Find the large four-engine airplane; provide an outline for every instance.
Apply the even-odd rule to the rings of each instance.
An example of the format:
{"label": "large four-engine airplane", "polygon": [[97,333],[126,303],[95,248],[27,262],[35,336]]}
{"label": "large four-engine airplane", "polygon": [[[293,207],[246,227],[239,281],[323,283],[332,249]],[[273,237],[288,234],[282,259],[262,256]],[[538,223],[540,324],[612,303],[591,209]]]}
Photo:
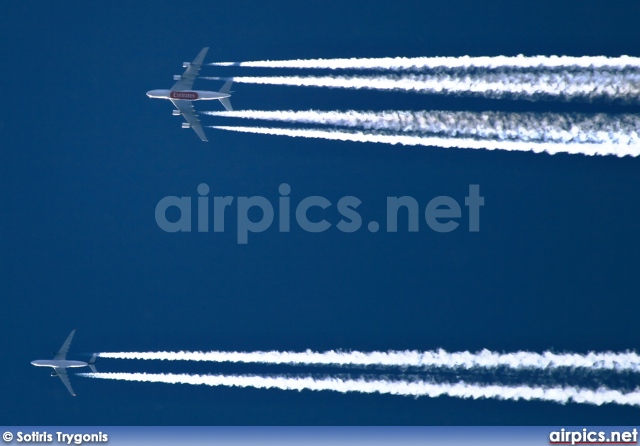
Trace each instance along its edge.
{"label": "large four-engine airplane", "polygon": [[98,354],[94,354],[88,363],[81,361],[67,360],[66,357],[71,342],[76,330],[74,329],[67,338],[58,352],[57,352],[52,360],[36,360],[31,362],[32,365],[40,367],[52,367],[53,369],[51,376],[58,376],[62,381],[72,396],[76,396],[76,395],[71,386],[66,370],[67,368],[90,367],[93,373],[98,373],[94,365]]}
{"label": "large four-engine airplane", "polygon": [[204,100],[219,100],[227,111],[231,111],[232,107],[229,98],[232,95],[230,90],[232,81],[227,81],[220,90],[216,92],[212,91],[192,90],[193,85],[209,47],[204,47],[192,63],[184,62],[182,66],[187,68],[182,75],[174,75],[174,80],[178,80],[170,90],[162,89],[149,91],[145,94],[151,98],[169,99],[177,109],[172,112],[176,116],[182,114],[187,122],[182,124],[182,128],[192,128],[201,139],[203,141],[208,141],[191,101]]}

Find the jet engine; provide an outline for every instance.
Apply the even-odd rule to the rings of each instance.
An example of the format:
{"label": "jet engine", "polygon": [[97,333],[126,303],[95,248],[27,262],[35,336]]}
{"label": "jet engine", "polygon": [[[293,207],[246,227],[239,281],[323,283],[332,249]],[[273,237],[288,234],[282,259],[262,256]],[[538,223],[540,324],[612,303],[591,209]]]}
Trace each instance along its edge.
{"label": "jet engine", "polygon": [[185,68],[189,68],[191,64],[190,62],[183,62],[182,66]]}
{"label": "jet engine", "polygon": [[192,126],[188,123],[184,122],[182,124],[182,128],[185,129],[189,128]]}
{"label": "jet engine", "polygon": [[174,116],[178,116],[182,113],[179,110],[175,109],[172,111],[172,115]]}
{"label": "jet engine", "polygon": [[173,75],[173,80],[176,80],[177,81],[182,79],[182,76],[180,75]]}

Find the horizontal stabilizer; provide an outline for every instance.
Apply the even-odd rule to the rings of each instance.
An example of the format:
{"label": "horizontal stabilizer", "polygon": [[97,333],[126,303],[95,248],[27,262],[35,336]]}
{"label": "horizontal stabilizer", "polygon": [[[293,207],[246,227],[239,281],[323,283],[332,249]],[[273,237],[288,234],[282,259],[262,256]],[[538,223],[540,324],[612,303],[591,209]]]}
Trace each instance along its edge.
{"label": "horizontal stabilizer", "polygon": [[91,356],[93,357],[90,359],[88,364],[93,373],[97,373],[97,368],[96,370],[95,364],[97,357],[97,353],[95,353]]}
{"label": "horizontal stabilizer", "polygon": [[224,107],[227,111],[233,111],[232,105],[231,104],[229,98],[220,98],[219,100]]}
{"label": "horizontal stabilizer", "polygon": [[233,80],[228,80],[219,91],[221,93],[229,94],[231,93],[230,89],[233,82]]}

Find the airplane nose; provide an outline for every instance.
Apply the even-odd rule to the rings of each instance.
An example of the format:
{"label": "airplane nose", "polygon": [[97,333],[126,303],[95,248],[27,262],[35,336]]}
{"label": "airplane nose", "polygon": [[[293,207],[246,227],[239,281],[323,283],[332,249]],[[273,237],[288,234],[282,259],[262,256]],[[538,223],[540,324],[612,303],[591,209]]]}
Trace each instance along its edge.
{"label": "airplane nose", "polygon": [[149,91],[145,94],[149,97],[151,97],[151,91]]}

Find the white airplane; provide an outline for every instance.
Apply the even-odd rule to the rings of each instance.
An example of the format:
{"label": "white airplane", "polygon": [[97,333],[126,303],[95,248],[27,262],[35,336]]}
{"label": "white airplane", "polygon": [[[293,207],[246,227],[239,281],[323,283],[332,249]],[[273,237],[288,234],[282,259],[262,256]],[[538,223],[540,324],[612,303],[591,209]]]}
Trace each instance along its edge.
{"label": "white airplane", "polygon": [[32,365],[40,367],[52,367],[53,369],[51,376],[59,376],[71,395],[76,396],[72,388],[66,372],[66,368],[76,368],[88,366],[95,374],[97,371],[94,364],[98,355],[94,353],[92,357],[88,363],[81,361],[67,360],[66,357],[72,339],[76,330],[74,329],[70,334],[58,352],[57,352],[52,360],[36,360],[31,362]]}
{"label": "white airplane", "polygon": [[183,115],[187,122],[182,124],[182,128],[192,128],[201,139],[203,141],[208,141],[191,101],[204,100],[219,100],[228,112],[233,110],[229,98],[232,95],[230,90],[232,81],[227,81],[218,92],[211,91],[191,90],[209,47],[204,47],[192,63],[187,62],[183,62],[183,67],[186,67],[186,71],[181,75],[174,75],[174,80],[178,80],[170,90],[163,89],[147,91],[147,96],[151,98],[170,99],[177,109],[172,111],[174,116]]}

